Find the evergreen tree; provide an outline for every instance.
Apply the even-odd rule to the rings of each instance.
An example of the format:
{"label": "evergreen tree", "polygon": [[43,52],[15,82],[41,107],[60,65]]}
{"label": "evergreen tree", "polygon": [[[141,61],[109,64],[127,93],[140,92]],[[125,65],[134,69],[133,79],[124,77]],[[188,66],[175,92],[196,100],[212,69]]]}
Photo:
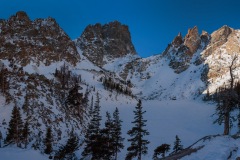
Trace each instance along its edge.
{"label": "evergreen tree", "polygon": [[8,131],[5,141],[6,144],[15,144],[19,147],[21,147],[22,137],[23,124],[19,108],[15,105],[12,111],[12,114],[11,119],[9,123]]}
{"label": "evergreen tree", "polygon": [[0,130],[0,149],[2,147],[1,143],[3,138],[2,133]]}
{"label": "evergreen tree", "polygon": [[224,135],[228,135],[229,134],[232,123],[234,121],[234,117],[230,114],[237,108],[238,104],[239,98],[236,92],[232,88],[228,88],[224,87],[226,88],[219,88],[217,92],[216,94],[215,92],[215,97],[214,99],[217,103],[215,116],[216,115],[218,116],[214,123],[218,123],[219,125],[224,124]]}
{"label": "evergreen tree", "polygon": [[60,148],[55,157],[55,159],[63,160],[64,159],[71,160],[75,160],[77,159],[75,153],[74,153],[79,147],[79,139],[77,135],[72,133],[71,133],[70,137],[67,141],[66,145],[61,147]]}
{"label": "evergreen tree", "polygon": [[84,150],[82,153],[82,159],[88,158],[89,160],[89,157],[92,157],[92,159],[96,159],[97,160],[101,155],[101,153],[99,151],[99,147],[98,147],[100,143],[101,139],[100,128],[100,122],[102,118],[101,119],[100,112],[100,100],[98,92],[97,92],[95,105],[90,117],[91,117],[90,122],[88,126],[87,131],[85,137],[85,145]]}
{"label": "evergreen tree", "polygon": [[[82,110],[84,111],[83,118],[84,121],[88,120],[89,116],[88,118],[89,114],[89,103],[88,105],[89,101],[89,98],[88,100],[89,92],[87,88],[84,95],[84,96],[82,100],[82,105],[83,109]],[[84,123],[84,127],[87,127],[85,125]]]}
{"label": "evergreen tree", "polygon": [[181,141],[178,136],[179,135],[176,135],[176,139],[174,143],[173,152],[176,153],[182,150],[183,148],[182,144],[181,146]]}
{"label": "evergreen tree", "polygon": [[114,156],[114,159],[117,160],[118,155],[118,151],[119,153],[121,148],[122,150],[124,147],[123,143],[124,139],[125,138],[122,138],[121,126],[122,120],[120,120],[119,116],[119,112],[118,108],[116,108],[113,114],[113,129],[114,127],[113,134],[113,144],[114,148],[113,152]]}
{"label": "evergreen tree", "polygon": [[91,98],[91,102],[90,107],[88,111],[88,117],[89,119],[92,115],[94,103],[93,102],[93,95]]}
{"label": "evergreen tree", "polygon": [[28,138],[30,133],[29,124],[27,120],[24,124],[23,133],[22,131],[23,140],[25,147],[26,149],[27,147],[29,138]]}
{"label": "evergreen tree", "polygon": [[149,132],[145,129],[144,128],[146,125],[147,120],[144,120],[143,118],[143,114],[147,111],[142,111],[142,105],[141,100],[139,100],[137,106],[134,108],[136,109],[134,112],[135,115],[134,120],[132,123],[134,124],[134,126],[130,131],[129,129],[128,133],[132,138],[127,140],[130,142],[131,142],[131,146],[130,146],[127,148],[128,152],[126,158],[128,160],[128,159],[132,159],[136,156],[138,160],[141,160],[142,154],[144,155],[147,154],[147,148],[148,150],[147,144],[151,143],[147,140],[143,139],[144,136],[149,135]]}
{"label": "evergreen tree", "polygon": [[99,153],[98,158],[101,159],[108,160],[113,159],[113,151],[114,147],[113,140],[113,131],[114,127],[112,119],[109,113],[110,112],[106,112],[106,119],[107,117],[105,124],[105,128],[101,129],[100,133],[98,146],[99,148]]}
{"label": "evergreen tree", "polygon": [[165,157],[165,153],[169,151],[170,149],[170,145],[168,144],[162,144],[162,145],[157,147],[154,151],[153,159],[156,160],[158,159],[158,155],[161,154],[162,154],[163,159]]}
{"label": "evergreen tree", "polygon": [[51,154],[52,150],[53,152],[52,144],[53,140],[52,131],[51,127],[48,127],[47,130],[46,135],[44,141],[45,148],[44,151],[45,154]]}
{"label": "evergreen tree", "polygon": [[34,143],[32,144],[32,148],[36,150],[40,150],[40,146],[43,141],[42,138],[43,132],[40,130],[36,136],[36,138],[34,139],[36,139]]}
{"label": "evergreen tree", "polygon": [[84,110],[82,103],[83,98],[83,94],[78,92],[80,91],[79,90],[80,86],[79,87],[76,83],[75,86],[70,90],[66,101],[66,105],[70,111],[73,115],[77,115],[80,119],[82,124],[83,123],[85,112],[86,114],[86,110]]}

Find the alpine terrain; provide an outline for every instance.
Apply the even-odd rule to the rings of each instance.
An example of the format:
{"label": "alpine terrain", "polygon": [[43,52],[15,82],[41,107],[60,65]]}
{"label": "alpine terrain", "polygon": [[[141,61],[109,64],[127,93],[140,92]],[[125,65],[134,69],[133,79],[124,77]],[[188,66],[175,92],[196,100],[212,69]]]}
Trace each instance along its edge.
{"label": "alpine terrain", "polygon": [[89,25],[77,39],[73,40],[69,37],[53,18],[31,20],[25,12],[19,11],[8,19],[0,19],[0,159],[82,159],[139,159],[172,159],[195,160],[206,159],[211,160],[240,159],[240,141],[239,136],[240,116],[239,112],[240,86],[238,82],[240,71],[240,31],[225,25],[210,34],[205,31],[200,32],[197,26],[190,28],[185,36],[180,33],[173,39],[162,53],[142,59],[137,53],[131,40],[129,28],[116,20],[107,24],[99,24]]}

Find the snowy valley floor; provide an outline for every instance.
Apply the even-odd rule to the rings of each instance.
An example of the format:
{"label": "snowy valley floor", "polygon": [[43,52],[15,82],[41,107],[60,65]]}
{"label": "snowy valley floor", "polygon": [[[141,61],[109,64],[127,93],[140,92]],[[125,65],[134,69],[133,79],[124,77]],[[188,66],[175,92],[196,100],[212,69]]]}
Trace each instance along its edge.
{"label": "snowy valley floor", "polygon": [[[152,159],[153,151],[155,148],[163,143],[168,143],[172,147],[175,140],[175,136],[178,135],[181,140],[184,147],[188,147],[189,146],[201,138],[207,135],[214,135],[222,133],[222,126],[213,123],[214,117],[211,116],[214,112],[215,106],[211,104],[204,103],[200,101],[147,101],[143,102],[143,106],[145,111],[148,111],[144,114],[144,118],[148,120],[147,123],[147,128],[151,135],[144,137],[150,141],[148,148],[148,153],[143,159],[147,160]],[[125,139],[125,147],[120,154],[119,157],[120,160],[125,159],[126,149],[129,145],[126,139],[130,138],[126,133],[132,126],[131,122],[133,121],[133,111],[137,103],[133,102],[126,104],[119,101],[117,102],[119,103],[106,101],[107,102],[102,101],[101,104],[102,108],[101,112],[103,117],[103,123],[105,118],[105,112],[108,111],[111,113],[114,111],[115,107],[118,107],[120,112],[120,117],[123,121],[122,128],[123,135]],[[7,160],[30,159],[42,159],[40,160],[48,159],[48,156],[42,155],[36,151],[30,150],[24,150],[13,148],[5,148],[0,150],[1,159]],[[80,151],[76,154],[80,156]]]}
{"label": "snowy valley floor", "polygon": [[[150,142],[148,150],[148,154],[143,158],[146,160],[152,159],[153,152],[156,147],[164,143],[170,144],[172,149],[175,138],[177,134],[180,138],[184,147],[188,147],[189,146],[201,138],[207,135],[212,135],[221,134],[223,130],[222,126],[213,123],[214,117],[212,117],[215,109],[215,105],[205,103],[201,101],[181,101],[178,100],[174,101],[147,101],[143,102],[143,109],[147,111],[143,117],[148,120],[147,123],[147,128],[150,134],[147,138]],[[125,139],[125,147],[122,151],[120,158],[121,160],[125,158],[126,153],[126,149],[130,144],[126,141],[129,137],[126,133],[133,126],[131,123],[134,117],[133,110],[136,104],[128,104],[119,106],[120,116],[123,121],[123,128],[122,128]],[[102,107],[102,112],[108,111],[113,112],[114,108],[114,104],[110,105],[108,101],[108,107]]]}

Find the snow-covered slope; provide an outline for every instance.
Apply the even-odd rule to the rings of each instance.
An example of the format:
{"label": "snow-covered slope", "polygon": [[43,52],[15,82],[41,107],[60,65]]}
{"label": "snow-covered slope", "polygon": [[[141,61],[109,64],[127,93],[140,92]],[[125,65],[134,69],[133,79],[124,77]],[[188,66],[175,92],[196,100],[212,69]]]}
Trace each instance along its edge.
{"label": "snow-covered slope", "polygon": [[[239,51],[240,41],[239,37],[240,31],[224,26],[212,34],[208,43],[202,42],[197,51],[193,53],[190,57],[178,47],[174,46],[173,41],[163,54],[158,55],[145,58],[136,58],[134,59],[130,58],[126,59],[127,57],[117,59],[113,62],[109,61],[110,62],[102,67],[113,72],[114,72],[125,81],[130,80],[133,84],[132,92],[140,98],[148,100],[153,99],[163,100],[170,99],[195,99],[199,97],[201,98],[208,92],[213,93],[221,86],[229,84],[230,75],[229,71],[229,67],[235,57],[238,57],[234,62],[234,74],[237,82],[240,69],[239,62],[240,64]],[[186,58],[185,63],[182,59]],[[176,66],[172,66],[173,62]],[[224,33],[228,31],[230,33]]]}
{"label": "snow-covered slope", "polygon": [[174,154],[170,156],[165,158],[165,160],[175,160],[179,159],[184,160],[198,160],[202,159],[209,160],[227,160],[225,159],[231,160],[235,160],[240,158],[240,153],[239,146],[240,148],[239,141],[240,143],[239,135],[229,136],[225,136],[216,135],[212,136],[206,136],[202,138],[192,145],[176,154]]}
{"label": "snow-covered slope", "polygon": [[[211,124],[215,118],[211,116],[214,112],[215,105],[202,102],[202,98],[208,89],[212,94],[219,86],[229,84],[229,66],[235,56],[239,56],[240,37],[240,31],[225,26],[210,35],[206,33],[199,35],[196,27],[190,30],[184,39],[180,33],[162,54],[145,58],[141,58],[136,54],[130,38],[127,27],[117,22],[102,26],[98,25],[88,27],[82,38],[72,41],[59,27],[54,19],[31,21],[24,12],[20,12],[9,20],[0,21],[0,38],[3,42],[0,51],[0,99],[0,130],[5,139],[12,109],[15,105],[19,107],[24,121],[29,120],[31,131],[29,144],[26,152],[10,147],[0,150],[0,155],[3,151],[5,159],[14,159],[16,155],[7,154],[16,151],[20,156],[31,154],[43,159],[48,156],[39,156],[37,152],[30,151],[32,145],[37,143],[39,139],[43,140],[47,127],[51,126],[53,130],[54,141],[53,146],[54,152],[66,141],[72,128],[80,138],[82,144],[83,136],[88,119],[82,121],[66,104],[66,100],[71,90],[76,84],[80,86],[78,92],[83,97],[93,98],[93,103],[98,92],[100,96],[101,114],[103,118],[102,123],[103,125],[106,110],[112,112],[117,106],[120,111],[120,117],[123,121],[123,135],[125,148],[121,151],[119,159],[124,159],[129,145],[127,131],[132,128],[133,111],[138,99],[143,99],[143,109],[147,111],[144,117],[147,121],[147,128],[151,134],[146,137],[150,142],[149,153],[143,158],[146,160],[151,159],[155,148],[163,143],[173,144],[176,134],[180,137],[184,146],[189,146],[203,136],[221,133],[222,127]],[[200,141],[191,147],[198,147],[203,144],[209,147],[220,144],[224,150],[223,156],[229,155],[230,151],[224,144],[228,140],[232,148],[239,142],[229,137],[217,137],[207,141]],[[109,79],[122,89],[109,89],[103,85],[105,79]],[[14,27],[10,29],[12,34],[8,34],[9,27],[12,22],[22,33],[16,35]],[[235,61],[236,67],[234,74],[239,75],[240,58]],[[41,141],[38,149],[43,153],[43,141]],[[200,154],[184,158],[198,159]],[[204,147],[199,153],[204,154],[209,150]],[[125,41],[120,37],[124,37],[128,42],[128,47],[123,46]],[[83,146],[76,154],[80,159]],[[125,89],[131,90],[130,94],[124,93]],[[58,28],[60,32],[55,32],[54,28]],[[45,43],[43,36],[48,37]],[[117,42],[122,45],[119,49]],[[23,48],[28,49],[22,53]],[[42,54],[36,54],[35,50]],[[113,52],[118,50],[120,54]],[[223,160],[226,157],[218,157]],[[239,155],[237,150],[234,154]],[[118,32],[115,34],[116,26]],[[236,132],[235,128],[232,133]]]}

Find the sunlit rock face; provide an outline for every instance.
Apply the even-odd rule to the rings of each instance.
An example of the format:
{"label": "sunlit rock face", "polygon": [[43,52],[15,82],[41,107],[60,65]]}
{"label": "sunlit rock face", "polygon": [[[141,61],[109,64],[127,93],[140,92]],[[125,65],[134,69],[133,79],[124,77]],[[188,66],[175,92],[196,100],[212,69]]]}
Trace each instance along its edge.
{"label": "sunlit rock face", "polygon": [[198,49],[199,49],[201,43],[201,39],[199,34],[198,32],[198,28],[196,26],[193,28],[188,30],[188,32],[186,36],[185,35],[184,45],[188,47],[189,49],[186,53],[190,55],[191,57],[197,50]]}

